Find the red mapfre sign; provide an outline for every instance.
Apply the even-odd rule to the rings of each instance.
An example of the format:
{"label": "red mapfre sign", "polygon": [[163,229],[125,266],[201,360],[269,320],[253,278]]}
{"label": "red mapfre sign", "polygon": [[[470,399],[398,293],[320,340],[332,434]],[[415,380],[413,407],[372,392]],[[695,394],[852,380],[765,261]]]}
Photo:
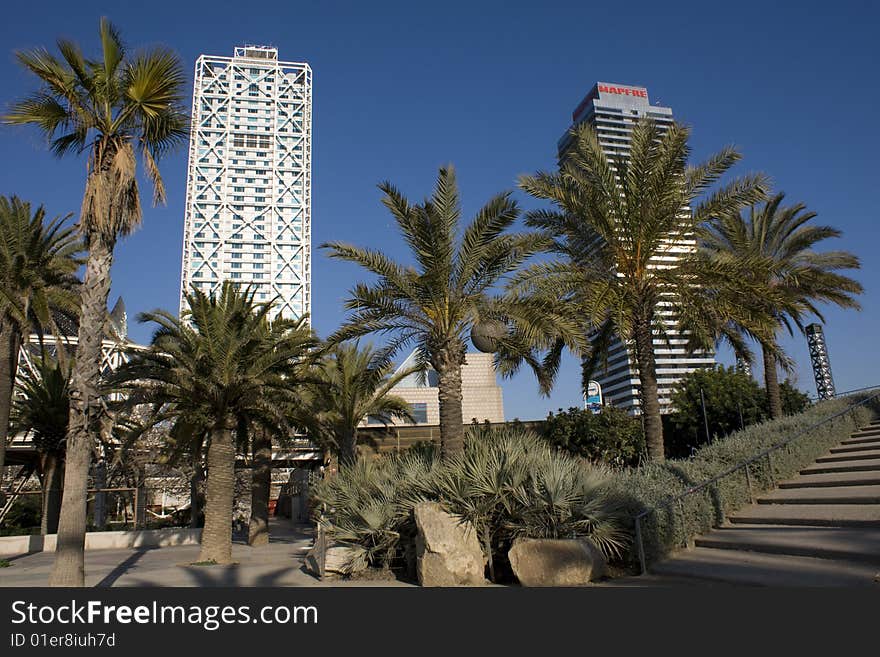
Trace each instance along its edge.
{"label": "red mapfre sign", "polygon": [[647,90],[644,89],[624,87],[605,85],[600,84],[598,87],[598,91],[604,93],[609,93],[644,98],[648,99]]}
{"label": "red mapfre sign", "polygon": [[591,101],[596,99],[599,92],[606,93],[610,93],[648,99],[647,90],[643,88],[634,88],[604,84],[598,83],[576,108],[572,114],[572,120],[576,121],[578,117]]}

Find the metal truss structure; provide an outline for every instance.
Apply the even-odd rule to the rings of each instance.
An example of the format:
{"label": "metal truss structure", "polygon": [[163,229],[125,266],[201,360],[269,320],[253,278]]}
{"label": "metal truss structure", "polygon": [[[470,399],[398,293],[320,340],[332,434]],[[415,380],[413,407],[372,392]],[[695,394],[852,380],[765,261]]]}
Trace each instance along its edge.
{"label": "metal truss structure", "polygon": [[805,327],[809,353],[819,399],[831,398],[835,396],[835,389],[823,328],[819,323],[813,323]]}
{"label": "metal truss structure", "polygon": [[[40,359],[43,348],[52,358],[56,357],[59,344],[54,336],[40,336],[35,334],[30,336],[28,340],[19,351],[19,362],[18,366],[19,376],[25,372],[34,372],[35,362]],[[117,369],[129,359],[128,349],[132,344],[124,339],[116,339],[104,338],[101,344],[101,374],[105,375]],[[32,444],[29,434],[21,434],[11,438],[9,447],[14,455],[15,450],[30,449]],[[76,336],[63,336],[60,340],[69,358],[75,353],[78,340]]]}
{"label": "metal truss structure", "polygon": [[752,376],[752,369],[751,365],[747,359],[741,357],[737,357],[735,364],[735,370],[742,373],[751,378]]}
{"label": "metal truss structure", "polygon": [[185,306],[184,294],[194,287],[212,295],[226,279],[252,288],[258,301],[276,300],[276,313],[295,318],[311,312],[311,167],[312,73],[307,63],[279,62],[276,48],[261,46],[235,47],[233,58],[202,55],[196,62],[194,85],[182,262],[181,311]]}

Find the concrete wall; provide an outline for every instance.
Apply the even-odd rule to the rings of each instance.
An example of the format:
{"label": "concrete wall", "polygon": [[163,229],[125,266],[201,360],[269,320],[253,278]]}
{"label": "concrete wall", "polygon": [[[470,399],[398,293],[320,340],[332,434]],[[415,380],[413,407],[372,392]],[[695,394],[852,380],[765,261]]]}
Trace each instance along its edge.
{"label": "concrete wall", "polygon": [[[149,548],[196,544],[200,543],[201,529],[179,528],[168,528],[164,529],[125,531],[87,532],[85,543],[85,550],[141,548]],[[18,536],[0,537],[0,556],[9,556],[41,551],[55,552],[57,534],[43,536]]]}

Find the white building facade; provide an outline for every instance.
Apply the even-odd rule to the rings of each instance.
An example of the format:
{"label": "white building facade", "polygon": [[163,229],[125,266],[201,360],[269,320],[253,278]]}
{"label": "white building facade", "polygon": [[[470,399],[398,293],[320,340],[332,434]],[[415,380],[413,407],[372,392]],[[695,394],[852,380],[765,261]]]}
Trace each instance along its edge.
{"label": "white building facade", "polygon": [[[492,354],[471,352],[466,354],[464,363],[461,368],[462,386],[462,417],[465,424],[486,422],[498,423],[505,422],[502,389],[498,382]],[[405,377],[394,386],[391,394],[401,397],[410,404],[414,422],[393,419],[390,426],[421,425],[439,425],[439,393],[437,373],[430,367],[421,378],[418,373],[412,373]],[[411,368],[416,364],[415,353],[413,351],[395,371],[400,372]],[[368,418],[361,426],[372,426],[382,423],[374,418]]]}
{"label": "white building facade", "polygon": [[[572,113],[572,126],[587,122],[596,129],[601,146],[612,163],[616,159],[628,157],[632,126],[643,117],[649,117],[661,127],[673,124],[673,114],[670,108],[650,104],[647,88],[598,82]],[[661,303],[658,316],[664,318],[665,336],[655,332],[654,343],[659,400],[662,412],[671,412],[671,394],[675,384],[688,372],[715,365],[714,353],[705,351],[689,352],[686,347],[688,338],[680,333],[672,320],[670,311]],[[593,377],[602,386],[602,393],[606,401],[633,414],[638,414],[640,406],[640,384],[632,347],[617,337],[610,346],[607,355],[607,361]],[[695,248],[695,241],[686,239],[669,240],[667,251],[656,259],[656,266],[674,262],[684,254]],[[561,161],[572,145],[573,139],[568,130],[558,143],[558,154]]]}
{"label": "white building facade", "polygon": [[275,311],[294,319],[311,312],[311,195],[312,73],[309,64],[279,61],[277,49],[263,46],[235,47],[233,57],[200,56],[195,68],[182,264],[181,311],[185,306],[184,294],[194,287],[211,295],[225,279],[253,288],[257,302],[275,300]]}

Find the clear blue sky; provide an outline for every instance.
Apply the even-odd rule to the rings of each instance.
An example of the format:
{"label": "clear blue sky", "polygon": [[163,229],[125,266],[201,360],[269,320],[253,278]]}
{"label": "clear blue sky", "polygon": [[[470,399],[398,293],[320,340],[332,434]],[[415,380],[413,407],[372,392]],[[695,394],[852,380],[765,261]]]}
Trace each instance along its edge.
{"label": "clear blue sky", "polygon": [[[198,54],[231,55],[234,45],[257,43],[278,46],[281,59],[310,62],[314,72],[313,245],[339,238],[400,256],[404,252],[374,185],[387,177],[417,200],[429,192],[438,166],[451,162],[457,166],[466,211],[473,212],[495,192],[513,188],[516,175],[553,166],[556,140],[568,126],[571,111],[596,80],[647,86],[652,100],[672,107],[677,118],[693,126],[693,155],[700,159],[726,143],[736,144],[746,156],[738,171],[765,170],[791,201],[802,201],[846,234],[832,246],[852,250],[864,260],[858,276],[866,288],[861,314],[828,309],[826,333],[838,391],[880,383],[877,343],[880,322],[877,208],[880,88],[877,83],[879,8],[874,2],[727,3],[685,2],[405,2],[208,2],[155,0],[147,4],[84,1],[15,3],[5,7],[0,33],[0,105],[33,90],[34,82],[14,63],[13,49],[52,45],[59,35],[77,40],[94,53],[98,17],[109,15],[131,46],[164,43],[178,51],[190,76]],[[169,199],[167,207],[146,209],[144,227],[118,246],[110,304],[123,295],[131,314],[158,307],[176,309],[179,285],[186,159],[183,149],[162,163]],[[83,159],[55,160],[33,130],[0,128],[0,194],[17,194],[58,214],[79,210],[85,166]],[[578,364],[568,358],[552,397],[542,399],[529,372],[503,383],[506,415],[523,419],[543,417],[548,410],[579,403]],[[330,261],[315,247],[313,258],[313,324],[325,336],[340,322],[342,298],[359,273],[356,267]],[[797,385],[815,394],[804,338],[798,336],[784,343],[798,363]],[[147,341],[149,328],[133,326],[133,339]]]}

